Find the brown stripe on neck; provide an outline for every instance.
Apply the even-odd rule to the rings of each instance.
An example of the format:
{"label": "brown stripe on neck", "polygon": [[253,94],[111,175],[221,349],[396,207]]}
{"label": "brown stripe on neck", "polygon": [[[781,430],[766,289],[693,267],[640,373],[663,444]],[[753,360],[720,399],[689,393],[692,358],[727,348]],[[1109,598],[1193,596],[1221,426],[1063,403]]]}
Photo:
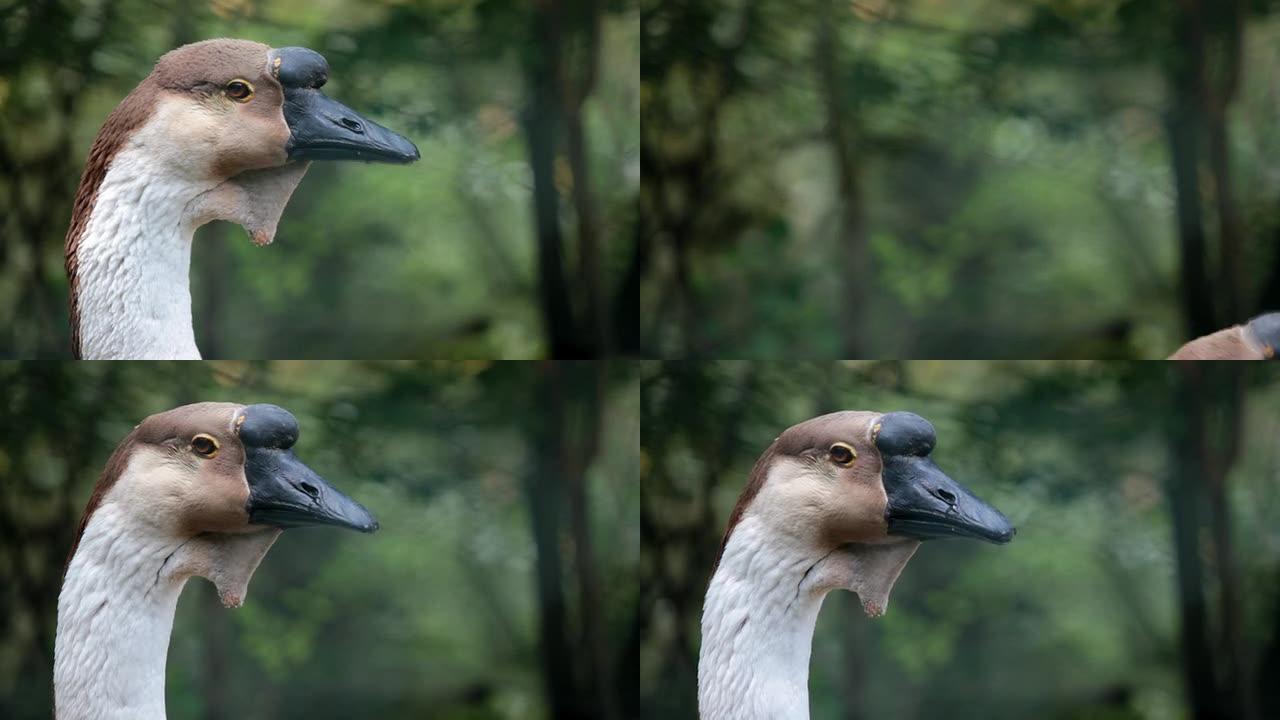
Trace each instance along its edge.
{"label": "brown stripe on neck", "polygon": [[711,575],[714,577],[733,531],[742,519],[747,509],[763,487],[767,478],[769,468],[778,454],[779,441],[775,440],[756,462],[749,476],[748,481],[735,506],[731,513],[722,542],[714,562]]}
{"label": "brown stripe on neck", "polygon": [[143,125],[153,112],[159,93],[158,85],[149,76],[115,108],[104,123],[93,143],[75,197],[71,222],[65,241],[65,266],[69,281],[70,320],[72,335],[73,355],[78,359],[82,358],[80,313],[79,254],[80,245],[92,214],[102,183],[114,158],[134,131]]}
{"label": "brown stripe on neck", "polygon": [[96,484],[83,513],[66,561],[63,574],[64,580],[71,561],[77,551],[82,537],[93,514],[101,505],[106,495],[118,481],[126,468],[128,460],[137,444],[141,426],[138,426],[121,441],[108,460]]}

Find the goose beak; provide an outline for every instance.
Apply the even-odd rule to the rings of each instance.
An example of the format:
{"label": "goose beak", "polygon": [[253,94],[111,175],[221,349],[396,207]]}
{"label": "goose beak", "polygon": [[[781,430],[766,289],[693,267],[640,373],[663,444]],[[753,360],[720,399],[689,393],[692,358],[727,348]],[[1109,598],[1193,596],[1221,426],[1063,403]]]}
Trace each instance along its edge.
{"label": "goose beak", "polygon": [[331,485],[296,457],[292,450],[277,448],[247,448],[245,471],[250,490],[250,497],[247,508],[251,523],[283,528],[317,525],[331,525],[371,533],[379,528],[378,522],[366,508]]}
{"label": "goose beak", "polygon": [[409,139],[372,121],[321,92],[320,87],[327,81],[328,65],[322,55],[306,48],[289,47],[272,50],[269,56],[272,72],[284,89],[284,118],[290,129],[290,137],[286,149],[290,160],[356,160],[403,164],[419,160],[419,150]]}
{"label": "goose beak", "polygon": [[291,131],[287,150],[290,160],[358,160],[402,164],[413,162],[421,158],[418,149],[410,140],[364,117],[339,102],[328,97],[316,89],[285,89],[285,117]]}
{"label": "goose beak", "polygon": [[1017,531],[1003,514],[948,476],[927,456],[897,455],[884,458],[882,476],[888,499],[887,514],[888,534],[917,539],[948,537],[968,537],[999,544],[1008,543]]}

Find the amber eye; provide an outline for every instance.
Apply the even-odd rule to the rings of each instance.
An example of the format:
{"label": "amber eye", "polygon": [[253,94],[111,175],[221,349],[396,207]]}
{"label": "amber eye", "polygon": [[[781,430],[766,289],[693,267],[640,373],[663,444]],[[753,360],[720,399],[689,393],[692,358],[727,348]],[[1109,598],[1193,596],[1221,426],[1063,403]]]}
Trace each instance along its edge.
{"label": "amber eye", "polygon": [[851,466],[857,457],[855,450],[847,444],[843,443],[834,443],[829,450],[829,457],[835,463],[842,466]]}
{"label": "amber eye", "polygon": [[217,453],[219,448],[219,444],[217,440],[211,436],[206,434],[199,434],[194,436],[191,442],[192,450],[199,455],[206,458],[213,458]]}
{"label": "amber eye", "polygon": [[246,102],[253,96],[254,90],[253,86],[248,81],[241,79],[237,79],[230,82],[226,85],[225,92],[226,96],[238,102]]}

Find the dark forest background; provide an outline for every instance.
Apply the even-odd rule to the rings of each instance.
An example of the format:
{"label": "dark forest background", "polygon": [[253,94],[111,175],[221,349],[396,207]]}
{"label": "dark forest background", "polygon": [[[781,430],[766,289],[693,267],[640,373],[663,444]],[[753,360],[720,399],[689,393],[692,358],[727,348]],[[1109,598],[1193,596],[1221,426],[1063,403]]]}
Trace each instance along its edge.
{"label": "dark forest background", "polygon": [[642,130],[641,253],[648,257],[642,295],[644,348],[654,356],[724,358],[1165,357],[1188,339],[1280,307],[1280,143],[1274,130],[1280,117],[1280,7],[1268,0],[869,0],[645,0],[641,4]]}
{"label": "dark forest background", "polygon": [[839,363],[682,363],[648,365],[641,375],[641,694],[644,718],[695,718],[701,605],[726,519],[758,455],[788,426],[818,414],[843,409],[917,412],[935,423],[939,441],[933,457],[944,470],[1007,514],[1019,530],[1008,546],[945,540],[925,542],[896,583],[886,616],[868,620],[852,592],[831,593],[819,617],[810,667],[813,719],[924,718],[1125,720],[1181,718],[1251,720],[1280,717],[1280,433],[1280,370],[1261,364],[869,362]]}
{"label": "dark forest background", "polygon": [[637,217],[639,97],[637,12],[627,0],[334,0],[321,3],[304,0],[0,0],[0,357],[70,356],[63,243],[75,190],[93,137],[110,111],[170,48],[211,37],[239,37],[277,46],[302,45],[323,53],[331,65],[330,95],[415,140],[424,157],[411,167],[315,162],[287,208],[272,247],[254,248],[240,228],[220,222],[198,231],[192,261],[195,335],[205,357],[375,358],[406,357],[510,358],[595,356],[633,351],[637,345],[638,276],[630,269]]}
{"label": "dark forest background", "polygon": [[192,401],[274,402],[292,411],[301,423],[298,457],[375,513],[382,527],[374,536],[314,528],[289,530],[278,540],[253,578],[246,603],[240,610],[223,609],[210,582],[191,580],[180,600],[169,655],[166,687],[169,717],[208,720],[399,718],[458,720],[623,720],[637,715],[638,396],[633,367],[604,363],[205,363],[0,363],[0,717],[12,720],[51,718],[52,654],[62,568],[83,506],[112,448],[146,415]]}

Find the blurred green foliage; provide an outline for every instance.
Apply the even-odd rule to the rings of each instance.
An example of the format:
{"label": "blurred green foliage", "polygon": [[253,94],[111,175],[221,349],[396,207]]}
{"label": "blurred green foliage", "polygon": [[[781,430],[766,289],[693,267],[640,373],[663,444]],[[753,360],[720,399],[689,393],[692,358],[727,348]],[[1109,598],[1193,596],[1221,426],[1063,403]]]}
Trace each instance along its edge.
{"label": "blurred green foliage", "polygon": [[[372,358],[398,357],[525,358],[550,354],[536,293],[539,284],[527,139],[521,123],[531,101],[528,81],[543,52],[571,56],[566,66],[591,65],[597,73],[581,108],[604,290],[615,291],[627,261],[638,186],[638,22],[626,2],[571,2],[558,9],[565,47],[547,48],[530,30],[536,6],[516,0],[402,1],[380,0],[211,0],[193,3],[149,0],[29,0],[0,6],[0,358],[70,354],[62,244],[79,175],[92,140],[107,114],[149,71],[158,57],[179,44],[214,37],[237,37],[279,46],[304,45],[324,54],[332,67],[327,93],[415,140],[424,157],[411,167],[315,162],[289,204],[271,248],[255,248],[240,229],[220,222],[198,232],[192,262],[194,315],[197,339],[205,357]],[[556,181],[566,237],[565,273],[576,259],[582,238],[567,229],[579,209],[570,194],[575,176],[563,147],[555,147]],[[598,16],[600,37],[595,56],[577,41],[572,20]],[[587,299],[573,295],[580,314]]]}
{"label": "blurred green foliage", "polygon": [[[638,395],[631,369],[624,366],[482,362],[384,363],[308,362],[252,363],[0,363],[0,716],[14,720],[49,717],[57,594],[66,553],[93,483],[115,444],[148,414],[197,400],[276,403],[295,413],[301,425],[298,457],[375,513],[382,529],[372,536],[312,527],[283,533],[253,578],[244,607],[233,611],[222,608],[210,583],[193,579],[180,601],[168,661],[167,694],[170,718],[293,718],[626,718],[635,716],[635,642]],[[549,698],[545,676],[554,667],[570,672],[572,698]],[[595,620],[586,619],[583,547],[590,548]],[[567,519],[574,487],[585,491],[585,532]],[[562,556],[550,589],[538,582],[550,556]],[[541,442],[544,427],[579,442],[572,446]],[[550,609],[565,625],[553,639],[541,620]],[[534,528],[551,522],[550,549],[536,538]],[[598,394],[600,420],[580,399],[588,392]],[[591,662],[591,642],[605,647],[601,664]],[[547,646],[562,654],[548,662]]]}
{"label": "blurred green foliage", "polygon": [[[935,423],[939,443],[932,457],[948,473],[1007,514],[1019,530],[1012,544],[998,547],[966,541],[926,541],[897,582],[884,618],[867,619],[852,592],[831,593],[819,618],[809,667],[814,720],[865,718],[1089,718],[1276,717],[1280,703],[1274,684],[1280,664],[1280,451],[1276,443],[1280,374],[1269,366],[1194,368],[1152,363],[851,362],[845,363],[679,362],[649,365],[641,376],[641,623],[644,628],[640,679],[644,718],[694,717],[702,600],[727,518],[757,457],[789,425],[832,410],[913,411]],[[1236,424],[1226,404],[1195,405],[1196,391],[1224,380],[1242,382],[1237,452],[1217,456],[1227,482],[1220,498],[1186,450],[1213,441]],[[1189,590],[1181,587],[1177,511],[1191,508],[1191,547],[1204,566]],[[1218,498],[1225,502],[1233,568],[1220,563],[1214,525],[1204,518]],[[1183,627],[1197,603],[1210,619],[1203,639]],[[1188,699],[1191,681],[1208,689],[1214,707],[1194,710]],[[1200,412],[1205,434],[1187,437]],[[1230,575],[1236,595],[1224,593]],[[1240,627],[1232,641],[1228,620]]]}
{"label": "blurred green foliage", "polygon": [[[726,2],[647,0],[642,4],[642,221],[652,260],[643,288],[643,342],[650,355],[673,358],[896,358],[1165,357],[1189,338],[1280,308],[1280,272],[1276,118],[1277,87],[1270,69],[1280,62],[1280,27],[1273,2],[1128,0],[972,0],[829,0]],[[1184,225],[1187,238],[1202,237],[1205,248],[1182,250],[1175,148],[1191,158],[1186,180],[1201,183],[1185,200],[1198,211]],[[1227,172],[1219,175],[1210,149],[1219,126],[1225,138]],[[1186,119],[1199,132],[1188,140],[1171,130]],[[1180,73],[1207,77],[1203,94]],[[1183,272],[1206,278],[1204,287],[1187,287]]]}

